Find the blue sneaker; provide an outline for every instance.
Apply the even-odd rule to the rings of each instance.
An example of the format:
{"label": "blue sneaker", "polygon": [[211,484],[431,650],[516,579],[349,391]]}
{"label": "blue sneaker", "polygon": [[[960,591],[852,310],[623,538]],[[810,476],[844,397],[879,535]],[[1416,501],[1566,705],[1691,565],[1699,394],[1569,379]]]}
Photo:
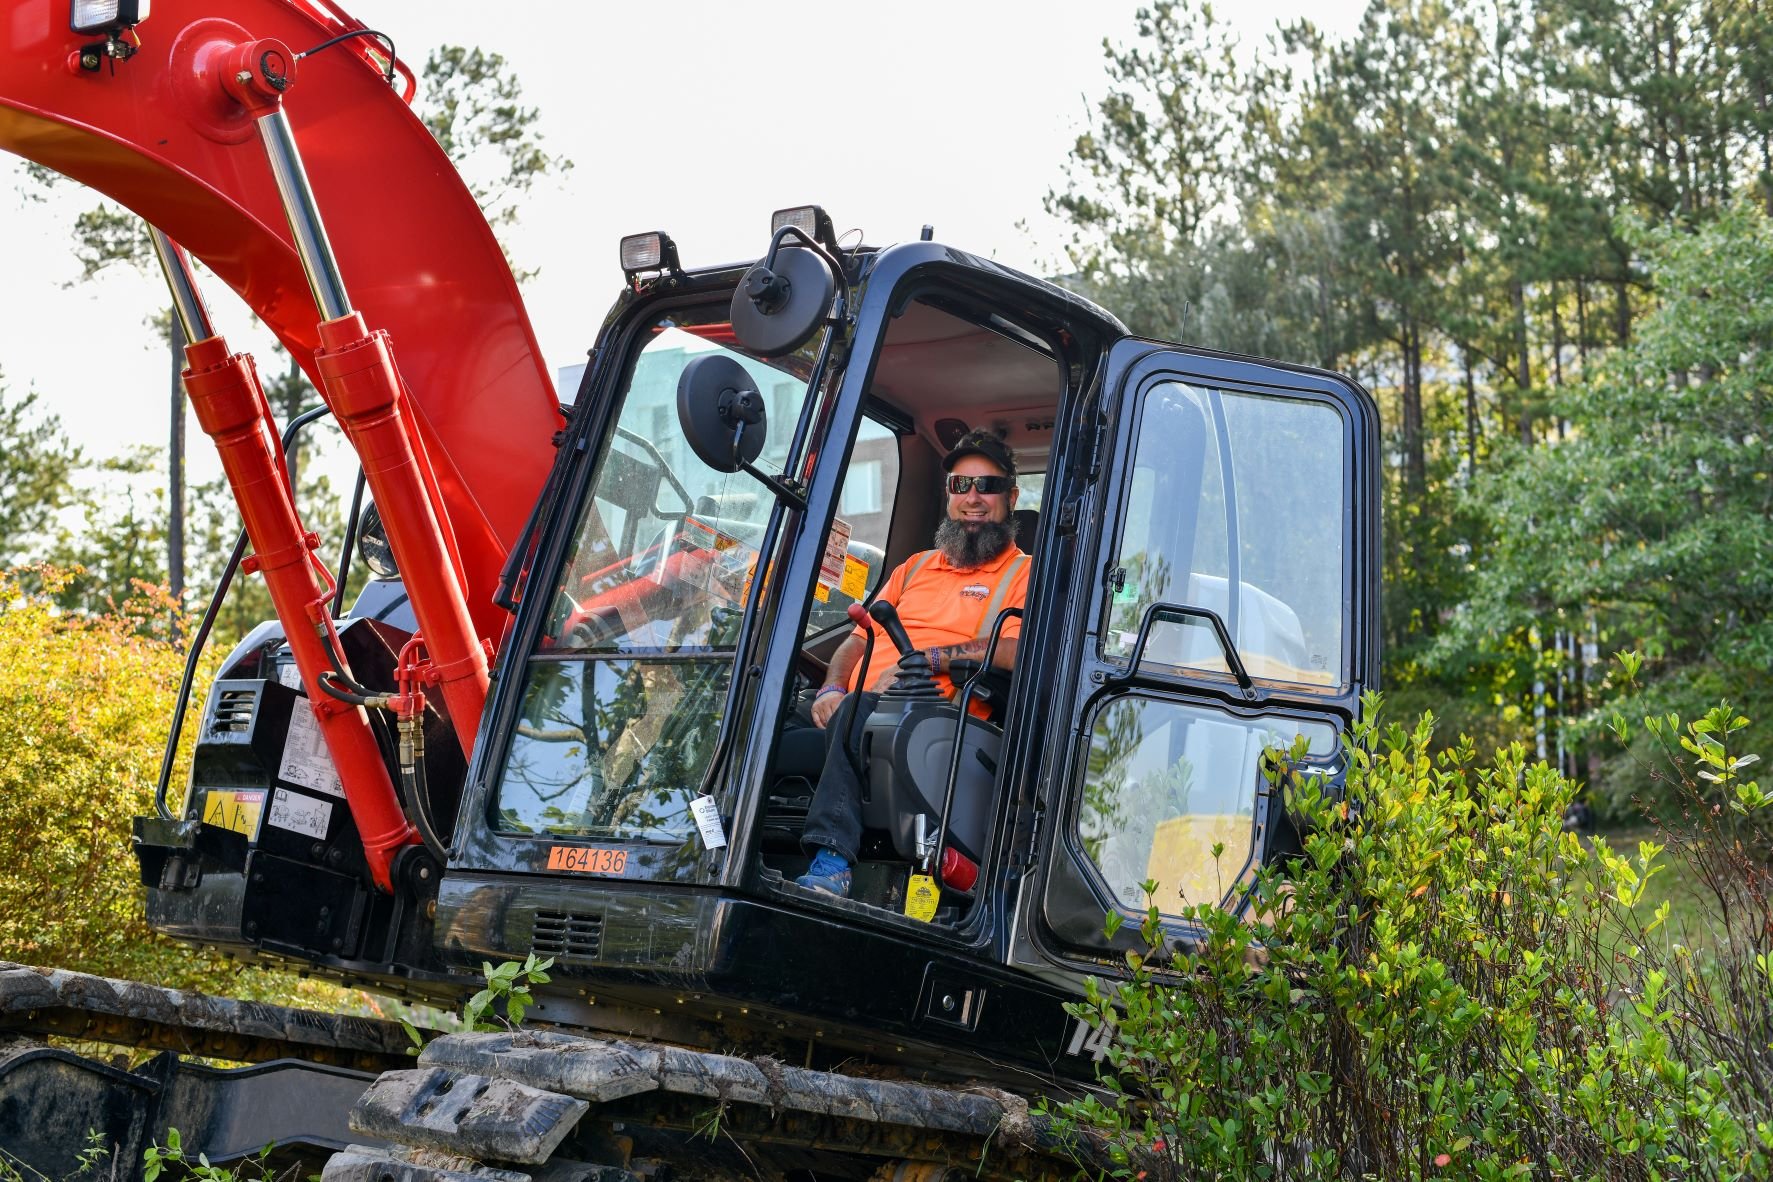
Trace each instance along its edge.
{"label": "blue sneaker", "polygon": [[832,850],[821,848],[806,873],[796,880],[796,884],[802,887],[825,892],[846,899],[851,889],[852,871],[849,863]]}

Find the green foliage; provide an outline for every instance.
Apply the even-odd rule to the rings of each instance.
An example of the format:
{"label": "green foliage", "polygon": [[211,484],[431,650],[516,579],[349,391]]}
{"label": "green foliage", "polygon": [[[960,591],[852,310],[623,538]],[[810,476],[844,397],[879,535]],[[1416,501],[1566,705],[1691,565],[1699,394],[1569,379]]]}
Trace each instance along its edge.
{"label": "green foliage", "polygon": [[[551,979],[546,970],[554,964],[553,958],[538,959],[532,951],[523,962],[506,961],[495,967],[489,962],[483,962],[483,976],[487,986],[465,1001],[459,1020],[454,1025],[465,1031],[482,1031],[515,1030],[521,1026],[528,1008],[534,1003],[531,986],[545,984]],[[427,1040],[421,1030],[404,1015],[399,1020],[411,1042],[407,1053],[415,1056],[421,1052]]]}
{"label": "green foliage", "polygon": [[0,379],[0,568],[23,560],[54,529],[59,511],[68,503],[70,479],[83,462],[79,449],[70,444],[58,417],[41,414],[37,406],[38,396],[34,391],[11,397]]}
{"label": "green foliage", "polygon": [[[11,577],[0,576],[0,846],[11,853],[0,865],[0,958],[238,995],[288,997],[294,982],[280,974],[242,970],[154,935],[143,918],[138,870],[130,845],[130,818],[151,812],[166,726],[182,670],[182,658],[167,642],[151,638],[172,614],[165,598],[145,597],[108,614],[64,614],[43,597],[27,595]],[[60,580],[50,571],[39,578],[52,593]]]}
{"label": "green foliage", "polygon": [[143,1152],[143,1182],[155,1182],[171,1167],[180,1167],[172,1176],[195,1179],[199,1182],[273,1182],[277,1175],[269,1163],[272,1147],[268,1145],[255,1156],[243,1159],[231,1167],[213,1166],[205,1154],[198,1153],[193,1160],[182,1148],[182,1136],[177,1128],[169,1128],[166,1133],[166,1145],[152,1144]]}
{"label": "green foliage", "polygon": [[[1562,443],[1507,455],[1477,499],[1490,535],[1466,603],[1441,639],[1440,659],[1462,667],[1473,649],[1495,644],[1541,620],[1595,621],[1612,645],[1640,649],[1653,658],[1652,673],[1620,707],[1632,713],[1695,713],[1727,691],[1759,714],[1773,696],[1773,518],[1768,517],[1768,459],[1773,440],[1773,220],[1757,207],[1740,201],[1697,230],[1635,228],[1632,239],[1646,252],[1660,288],[1660,303],[1644,320],[1632,345],[1612,355],[1554,405],[1573,427]],[[1606,779],[1617,807],[1655,787],[1629,761],[1615,761]]]}
{"label": "green foliage", "polygon": [[[1773,1163],[1766,1098],[1746,1109],[1732,1086],[1735,1063],[1682,1053],[1694,1046],[1678,980],[1642,950],[1668,911],[1640,923],[1634,909],[1661,868],[1662,846],[1652,841],[1625,855],[1562,830],[1573,786],[1514,747],[1480,762],[1467,742],[1436,752],[1429,715],[1412,728],[1380,725],[1372,701],[1350,741],[1346,796],[1291,778],[1280,785],[1307,826],[1303,854],[1291,865],[1265,868],[1247,918],[1200,906],[1187,912],[1200,937],[1179,949],[1163,949],[1155,901],[1143,931],[1152,953],[1129,955],[1130,978],[1120,989],[1097,988],[1075,1014],[1115,1030],[1102,1061],[1109,1098],[1091,1096],[1060,1107],[1066,1120],[1106,1135],[1128,1178],[1734,1178],[1764,1176]],[[1709,749],[1704,727],[1691,733],[1695,747]]]}
{"label": "green foliage", "polygon": [[0,1147],[0,1182],[77,1182],[82,1179],[97,1178],[100,1170],[111,1157],[114,1147],[107,1145],[102,1135],[96,1131],[88,1131],[84,1145],[75,1155],[74,1169],[58,1178],[53,1178],[21,1162]]}

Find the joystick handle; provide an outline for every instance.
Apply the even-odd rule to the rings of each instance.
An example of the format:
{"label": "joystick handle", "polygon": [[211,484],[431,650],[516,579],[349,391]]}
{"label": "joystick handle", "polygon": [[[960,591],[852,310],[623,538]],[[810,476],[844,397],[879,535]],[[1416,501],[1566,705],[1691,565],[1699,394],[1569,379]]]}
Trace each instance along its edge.
{"label": "joystick handle", "polygon": [[902,623],[899,619],[894,605],[884,601],[877,601],[866,610],[880,624],[903,656],[915,650]]}
{"label": "joystick handle", "polygon": [[939,699],[943,696],[940,688],[933,678],[927,655],[920,649],[913,647],[893,604],[878,600],[868,608],[868,613],[888,635],[900,652],[899,673],[896,682],[885,692],[885,697],[893,699]]}

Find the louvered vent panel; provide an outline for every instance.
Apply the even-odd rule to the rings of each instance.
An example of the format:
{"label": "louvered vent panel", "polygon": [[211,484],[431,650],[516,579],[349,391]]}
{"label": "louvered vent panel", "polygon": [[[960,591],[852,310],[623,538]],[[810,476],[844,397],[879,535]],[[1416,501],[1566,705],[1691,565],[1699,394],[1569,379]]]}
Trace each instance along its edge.
{"label": "louvered vent panel", "polygon": [[256,695],[253,690],[228,690],[222,692],[218,699],[213,725],[215,730],[236,733],[244,733],[250,729]]}
{"label": "louvered vent panel", "polygon": [[550,955],[595,957],[600,950],[603,922],[602,915],[538,911],[535,918],[532,943],[535,952]]}

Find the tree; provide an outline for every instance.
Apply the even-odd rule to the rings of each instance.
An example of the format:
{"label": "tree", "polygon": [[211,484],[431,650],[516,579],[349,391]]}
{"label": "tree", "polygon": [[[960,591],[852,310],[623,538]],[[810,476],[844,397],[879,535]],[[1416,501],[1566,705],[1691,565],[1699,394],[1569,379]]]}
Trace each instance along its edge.
{"label": "tree", "polygon": [[[1573,425],[1567,441],[1514,456],[1480,494],[1489,534],[1484,561],[1439,650],[1442,661],[1461,663],[1472,649],[1493,649],[1543,620],[1595,621],[1613,648],[1637,648],[1651,655],[1656,676],[1648,680],[1644,709],[1679,709],[1692,716],[1723,690],[1761,717],[1755,706],[1773,690],[1773,494],[1766,479],[1773,436],[1773,219],[1745,198],[1697,229],[1637,224],[1629,239],[1648,256],[1660,297],[1630,346],[1604,359],[1587,379],[1566,389],[1558,407]],[[1618,765],[1620,793],[1644,786]]]}
{"label": "tree", "polygon": [[60,511],[69,504],[73,477],[84,463],[80,450],[69,443],[58,417],[37,412],[38,396],[33,390],[15,398],[10,395],[0,374],[0,570],[17,564],[32,554],[52,530]]}

